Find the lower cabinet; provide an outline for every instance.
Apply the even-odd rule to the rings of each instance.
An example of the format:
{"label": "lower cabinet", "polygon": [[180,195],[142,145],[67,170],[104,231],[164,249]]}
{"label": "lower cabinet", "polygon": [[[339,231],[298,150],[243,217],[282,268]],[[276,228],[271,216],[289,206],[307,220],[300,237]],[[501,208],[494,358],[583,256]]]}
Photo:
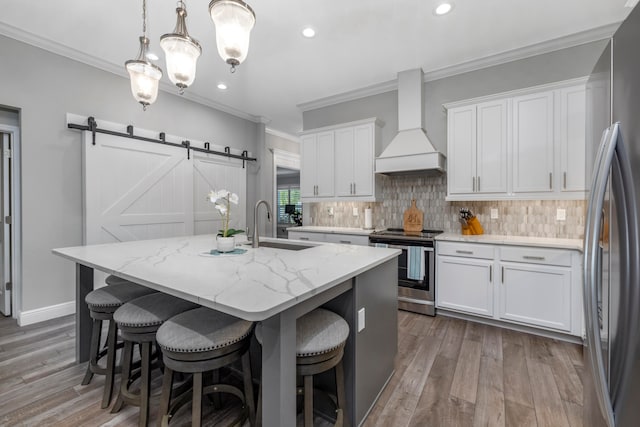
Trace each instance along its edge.
{"label": "lower cabinet", "polygon": [[341,233],[329,233],[297,231],[292,231],[290,230],[288,234],[288,238],[294,240],[323,242],[349,244],[367,246],[369,242],[368,235],[343,234]]}
{"label": "lower cabinet", "polygon": [[494,313],[493,302],[493,286],[492,279],[493,261],[461,257],[443,256],[438,256],[436,268],[438,278],[437,283],[443,283],[447,286],[436,286],[437,307],[451,309],[484,316],[492,317]]}
{"label": "lower cabinet", "polygon": [[582,308],[581,255],[576,250],[519,246],[437,242],[436,303],[437,308],[489,318],[500,321],[546,329],[578,336],[582,335]]}

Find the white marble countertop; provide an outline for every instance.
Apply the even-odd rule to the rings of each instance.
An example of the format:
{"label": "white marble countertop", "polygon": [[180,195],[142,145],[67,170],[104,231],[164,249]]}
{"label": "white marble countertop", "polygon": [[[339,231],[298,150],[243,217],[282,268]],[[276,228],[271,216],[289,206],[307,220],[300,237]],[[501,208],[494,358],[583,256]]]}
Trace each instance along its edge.
{"label": "white marble countertop", "polygon": [[[54,249],[53,253],[78,263],[103,271],[247,320],[258,321],[266,319],[346,280],[398,256],[399,250],[363,246],[323,243],[297,242],[310,248],[298,251],[262,247],[254,249],[249,246],[241,246],[248,251],[242,255],[216,256],[202,256],[215,248],[214,234]],[[296,240],[261,238],[260,241],[279,241],[293,244]]]}
{"label": "white marble countertop", "polygon": [[367,229],[351,227],[341,227],[319,226],[299,226],[295,227],[291,227],[287,228],[287,231],[313,232],[318,233],[330,233],[341,234],[364,235],[368,235],[375,231],[383,230],[381,229],[383,228]]}
{"label": "white marble countertop", "polygon": [[435,241],[450,241],[457,242],[478,243],[497,244],[523,246],[528,246],[567,249],[583,251],[583,239],[577,239],[552,238],[538,237],[517,236],[495,235],[464,235],[457,233],[446,232],[436,236]]}

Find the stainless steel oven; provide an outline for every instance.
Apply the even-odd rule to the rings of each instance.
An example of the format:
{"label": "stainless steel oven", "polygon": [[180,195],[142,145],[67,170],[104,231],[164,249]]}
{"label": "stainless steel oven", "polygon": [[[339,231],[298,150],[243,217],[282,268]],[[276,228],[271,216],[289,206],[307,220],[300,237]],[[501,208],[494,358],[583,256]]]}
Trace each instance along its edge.
{"label": "stainless steel oven", "polygon": [[[380,245],[403,250],[398,260],[398,305],[399,309],[435,316],[435,250],[433,238],[440,231],[424,230],[420,233],[405,233],[397,229],[392,229],[373,233],[369,236],[370,246]],[[420,252],[420,274],[417,276],[409,274],[409,259],[410,247],[415,247]]]}

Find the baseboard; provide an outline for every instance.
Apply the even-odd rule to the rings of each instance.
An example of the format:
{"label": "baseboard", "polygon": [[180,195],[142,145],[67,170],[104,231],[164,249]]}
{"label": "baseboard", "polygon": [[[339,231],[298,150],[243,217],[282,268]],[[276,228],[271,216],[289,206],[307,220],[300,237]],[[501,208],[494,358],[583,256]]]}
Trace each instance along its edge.
{"label": "baseboard", "polygon": [[76,308],[75,305],[75,301],[72,301],[59,304],[21,312],[18,316],[18,326],[24,326],[68,315],[75,313]]}

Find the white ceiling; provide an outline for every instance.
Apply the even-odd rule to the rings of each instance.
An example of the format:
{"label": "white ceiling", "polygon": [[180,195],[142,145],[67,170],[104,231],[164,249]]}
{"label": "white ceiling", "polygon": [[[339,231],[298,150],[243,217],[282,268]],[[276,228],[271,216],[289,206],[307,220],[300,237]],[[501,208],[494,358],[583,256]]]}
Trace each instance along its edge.
{"label": "white ceiling", "polygon": [[[200,41],[203,48],[195,83],[183,96],[255,120],[264,120],[269,128],[292,134],[302,130],[302,114],[297,105],[338,94],[394,81],[398,71],[421,67],[426,73],[580,33],[569,40],[589,40],[585,33],[607,34],[630,13],[625,0],[454,0],[454,10],[446,16],[434,16],[433,9],[442,0],[248,0],[257,18],[247,59],[233,75],[218,55],[215,43],[215,30],[208,14],[208,0],[186,0],[188,11],[187,25],[190,35]],[[0,18],[0,33],[37,45],[125,76],[123,63],[137,55],[138,38],[141,33],[142,0],[3,0]],[[151,47],[160,57],[158,64],[164,69],[164,57],[159,46],[159,36],[174,30],[176,1],[148,0]],[[318,33],[314,39],[304,39],[299,32],[306,25],[312,25]],[[165,75],[162,89],[175,93]],[[217,82],[226,82],[229,90],[222,92],[216,88]]]}

